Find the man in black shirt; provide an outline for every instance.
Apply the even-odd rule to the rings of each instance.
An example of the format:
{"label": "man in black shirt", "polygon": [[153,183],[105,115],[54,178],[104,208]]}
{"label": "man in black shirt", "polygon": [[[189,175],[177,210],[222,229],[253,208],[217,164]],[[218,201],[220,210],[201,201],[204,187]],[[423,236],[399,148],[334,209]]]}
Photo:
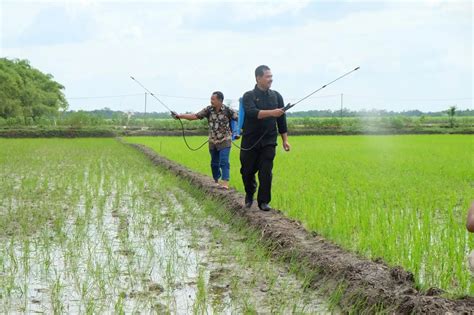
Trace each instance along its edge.
{"label": "man in black shirt", "polygon": [[256,84],[254,89],[245,93],[243,97],[243,102],[245,114],[243,125],[241,148],[240,154],[241,168],[241,173],[246,193],[245,202],[247,208],[251,208],[253,201],[253,196],[256,191],[257,185],[255,175],[258,171],[259,185],[257,199],[258,205],[261,210],[266,211],[270,210],[272,175],[273,162],[275,155],[275,149],[277,145],[277,126],[282,139],[284,151],[290,151],[290,145],[288,142],[286,118],[283,108],[284,104],[282,96],[276,91],[270,89],[273,80],[271,71],[268,66],[262,65],[255,69]]}

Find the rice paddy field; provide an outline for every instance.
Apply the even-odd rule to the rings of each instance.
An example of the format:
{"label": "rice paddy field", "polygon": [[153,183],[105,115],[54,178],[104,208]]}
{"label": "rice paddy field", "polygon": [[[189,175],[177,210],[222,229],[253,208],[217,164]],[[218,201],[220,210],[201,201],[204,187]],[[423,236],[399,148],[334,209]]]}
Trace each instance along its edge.
{"label": "rice paddy field", "polygon": [[[0,139],[0,313],[87,313],[175,313],[179,314],[228,313],[308,313],[333,311],[335,307],[313,290],[307,290],[307,275],[299,274],[294,267],[274,259],[260,240],[259,234],[247,228],[244,223],[231,216],[220,204],[208,198],[185,182],[155,166],[140,152],[113,139]],[[165,147],[175,145],[179,151],[181,143],[176,139],[168,138]],[[156,144],[156,139],[140,139]]]}
{"label": "rice paddy field", "polygon": [[[309,229],[315,231],[345,248],[374,259],[381,258],[391,265],[400,265],[414,273],[419,289],[439,287],[452,296],[474,295],[474,280],[468,271],[466,256],[474,247],[474,236],[468,234],[465,227],[467,209],[474,198],[474,137],[469,135],[407,135],[403,136],[308,136],[290,137],[292,152],[286,153],[278,146],[274,169],[272,206],[301,221]],[[129,137],[126,141],[143,144],[152,148],[160,154],[201,173],[210,175],[210,158],[206,148],[196,152],[187,150],[181,137]],[[239,170],[240,166],[238,149],[234,147],[231,152],[231,186],[243,192]],[[203,142],[205,137],[191,137],[187,139],[194,147]]]}

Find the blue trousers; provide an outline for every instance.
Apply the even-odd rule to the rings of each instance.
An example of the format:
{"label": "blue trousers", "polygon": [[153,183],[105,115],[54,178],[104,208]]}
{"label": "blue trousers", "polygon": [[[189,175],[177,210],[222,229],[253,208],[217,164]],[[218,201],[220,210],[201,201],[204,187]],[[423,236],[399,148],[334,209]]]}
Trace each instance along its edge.
{"label": "blue trousers", "polygon": [[211,168],[213,177],[216,182],[220,179],[227,181],[229,181],[230,177],[230,162],[229,164],[230,147],[226,147],[219,150],[215,148],[209,150],[211,157]]}

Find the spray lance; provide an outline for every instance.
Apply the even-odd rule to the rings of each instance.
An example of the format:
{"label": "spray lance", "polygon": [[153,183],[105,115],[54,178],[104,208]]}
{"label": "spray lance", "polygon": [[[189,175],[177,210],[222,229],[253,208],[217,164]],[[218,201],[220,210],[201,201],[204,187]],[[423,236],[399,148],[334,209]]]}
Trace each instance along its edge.
{"label": "spray lance", "polygon": [[[325,88],[331,84],[339,80],[355,71],[359,70],[361,66],[359,66],[354,69],[348,72],[328,83],[324,85],[318,89],[305,96],[293,104],[289,103],[283,108],[282,109],[286,112],[293,107],[299,103],[305,100],[316,93]],[[244,108],[243,110],[242,98],[239,110],[239,116],[238,130],[239,132],[242,128],[245,114]],[[241,150],[246,151],[253,149],[263,138],[266,135],[267,131],[267,129],[262,135],[251,147],[247,148],[243,148],[232,142],[232,144]]]}
{"label": "spray lance", "polygon": [[308,98],[319,91],[323,89],[329,85],[333,83],[359,69],[360,69],[360,66],[359,66],[354,69],[348,72],[332,81],[324,85],[318,89],[312,92],[296,102],[297,103],[292,104],[288,103],[283,109],[285,112],[299,103]]}
{"label": "spray lance", "polygon": [[173,111],[163,102],[153,93],[149,90],[142,84],[136,79],[132,76],[129,77],[138,84],[146,91],[152,96],[162,105],[170,112],[172,117],[180,122],[182,131],[182,136],[186,145],[190,151],[196,151],[203,147],[208,141],[208,139],[199,146],[195,148],[194,148],[189,145],[185,136],[184,126],[181,120],[181,119],[178,118],[178,114],[174,111]]}
{"label": "spray lance", "polygon": [[[149,90],[142,84],[132,76],[129,77],[138,84],[170,112],[172,117],[180,122],[182,131],[182,136],[187,147],[192,151],[196,151],[203,147],[208,141],[207,140],[199,146],[193,149],[188,143],[185,136],[184,127],[182,120],[178,118],[178,114],[172,110],[153,93]],[[289,103],[283,108],[285,112],[306,99],[335,82],[339,80],[357,70],[361,68],[356,66],[356,68],[346,73],[332,81],[326,84],[302,98],[293,104]],[[239,111],[239,121],[238,125],[237,132],[233,137],[240,137],[239,132],[242,128],[245,112],[244,112],[241,103],[241,108]],[[266,130],[262,135],[251,147],[247,148],[243,148],[239,146],[232,141],[232,144],[241,150],[247,151],[253,149],[263,138],[267,132]]]}

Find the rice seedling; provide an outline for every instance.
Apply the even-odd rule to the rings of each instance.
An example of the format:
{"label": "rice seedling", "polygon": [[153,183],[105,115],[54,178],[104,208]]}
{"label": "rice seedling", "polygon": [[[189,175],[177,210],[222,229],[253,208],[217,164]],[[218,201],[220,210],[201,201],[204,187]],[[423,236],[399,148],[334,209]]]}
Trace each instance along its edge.
{"label": "rice seedling", "polygon": [[[291,138],[292,150],[289,154],[278,148],[274,167],[273,196],[272,206],[284,211],[287,216],[301,220],[306,227],[348,249],[370,258],[381,257],[391,265],[400,265],[414,273],[419,287],[425,289],[434,286],[446,290],[451,296],[474,295],[474,284],[467,268],[465,257],[474,246],[474,240],[465,230],[465,214],[474,195],[474,138],[470,135],[412,135],[407,136],[300,136]],[[182,142],[182,137],[128,137],[126,141],[147,145],[166,157],[206,175],[210,175],[209,154],[206,149],[195,152],[188,151]],[[240,174],[239,150],[231,148],[231,186],[243,192]],[[189,137],[189,143],[193,145],[201,142],[202,137]]]}
{"label": "rice seedling", "polygon": [[[112,139],[36,139],[8,140],[0,139],[0,308],[0,312],[97,313],[131,313],[145,310],[163,313],[182,313],[211,311],[236,312],[246,309],[271,310],[277,302],[272,296],[280,294],[278,303],[308,305],[307,309],[324,308],[323,297],[301,289],[297,278],[289,272],[276,276],[280,263],[269,259],[256,237],[252,242],[240,241],[248,237],[247,231],[231,228],[231,218],[220,217],[222,205],[197,192],[187,183],[156,167],[137,151]],[[273,283],[267,292],[261,292],[258,283]],[[217,233],[218,228],[229,232]],[[289,309],[278,309],[283,313]]]}

